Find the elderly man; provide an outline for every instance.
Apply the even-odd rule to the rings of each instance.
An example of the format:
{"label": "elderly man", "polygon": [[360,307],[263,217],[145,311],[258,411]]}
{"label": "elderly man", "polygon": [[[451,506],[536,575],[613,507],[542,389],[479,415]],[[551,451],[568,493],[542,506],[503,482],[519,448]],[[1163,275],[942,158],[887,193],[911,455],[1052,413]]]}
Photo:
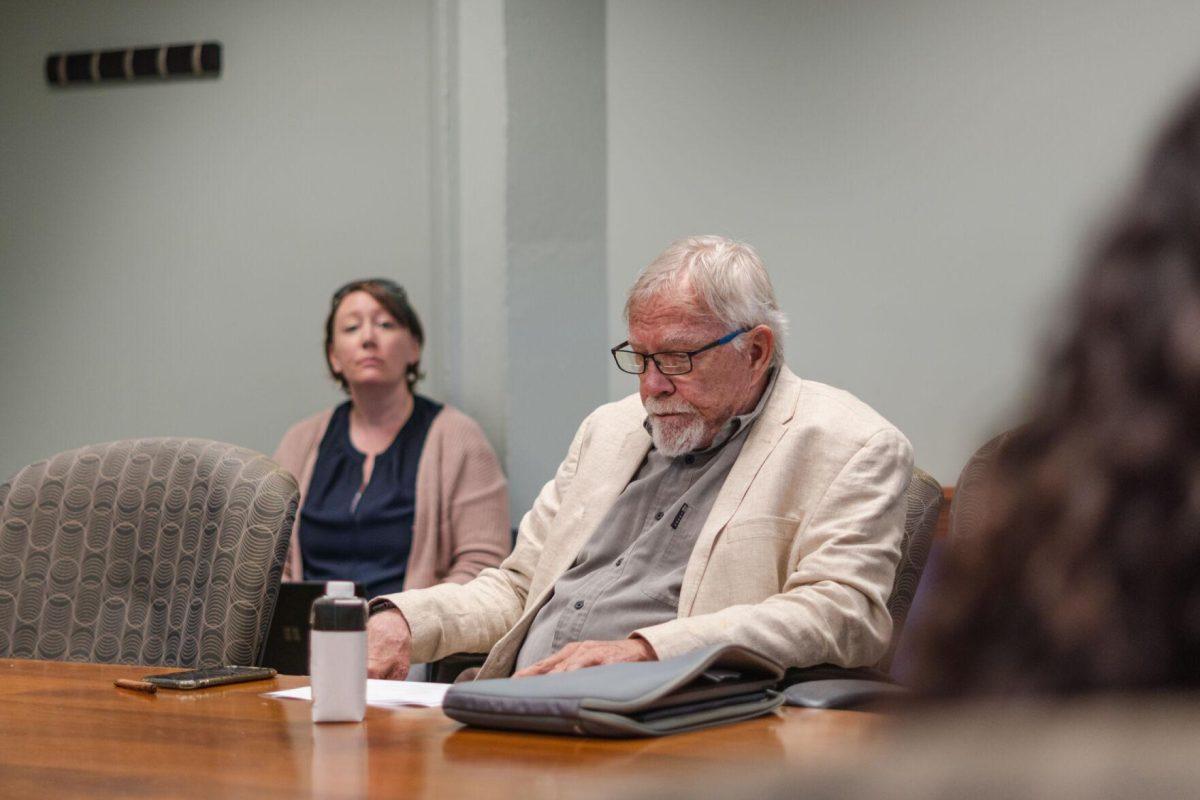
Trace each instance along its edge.
{"label": "elderly man", "polygon": [[375,677],[404,678],[411,661],[431,661],[456,652],[490,652],[478,677],[539,674],[617,662],[662,659],[717,642],[744,645],[791,667],[830,663],[848,667],[872,664],[885,652],[892,627],[886,606],[898,560],[904,515],[903,496],[912,472],[911,448],[903,434],[859,400],[842,390],[796,377],[783,363],[781,336],[786,323],[761,260],[750,246],[708,235],[675,242],[638,276],[626,303],[629,339],[611,351],[619,369],[639,376],[640,395],[602,406],[584,420],[559,468],[522,521],[515,549],[506,561],[465,584],[445,584],[376,599],[369,627],[369,671]]}

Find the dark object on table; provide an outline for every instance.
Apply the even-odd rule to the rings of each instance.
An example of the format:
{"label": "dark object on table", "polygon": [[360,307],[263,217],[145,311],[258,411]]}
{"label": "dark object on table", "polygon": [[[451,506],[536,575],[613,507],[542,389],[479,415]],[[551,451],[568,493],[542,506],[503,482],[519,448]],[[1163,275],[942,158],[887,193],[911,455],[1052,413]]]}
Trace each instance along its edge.
{"label": "dark object on table", "polygon": [[[325,581],[298,581],[281,583],[261,662],[263,666],[272,667],[282,674],[293,675],[310,675],[309,663],[310,641],[309,615],[314,601],[325,593]],[[359,597],[365,597],[363,588],[356,583],[354,593]]]}
{"label": "dark object on table", "polygon": [[270,679],[275,677],[276,671],[272,668],[244,666],[219,666],[181,672],[144,676],[146,682],[162,688],[181,690],[192,690],[228,684]]}

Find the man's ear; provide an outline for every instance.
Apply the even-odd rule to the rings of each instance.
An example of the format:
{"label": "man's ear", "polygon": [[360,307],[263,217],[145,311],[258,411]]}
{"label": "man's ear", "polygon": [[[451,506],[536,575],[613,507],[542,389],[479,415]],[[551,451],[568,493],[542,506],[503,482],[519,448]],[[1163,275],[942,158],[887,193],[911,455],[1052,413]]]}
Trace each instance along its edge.
{"label": "man's ear", "polygon": [[768,325],[758,325],[746,334],[750,344],[748,351],[750,355],[752,369],[756,372],[755,378],[766,372],[770,365],[775,347],[774,333]]}

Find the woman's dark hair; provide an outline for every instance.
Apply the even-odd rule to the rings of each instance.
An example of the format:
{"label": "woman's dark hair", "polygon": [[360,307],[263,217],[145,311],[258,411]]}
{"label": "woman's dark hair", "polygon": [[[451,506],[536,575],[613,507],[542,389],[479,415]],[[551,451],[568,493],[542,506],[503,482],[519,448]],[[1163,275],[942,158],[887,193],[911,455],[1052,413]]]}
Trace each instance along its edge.
{"label": "woman's dark hair", "polygon": [[1160,136],[1131,195],[1092,249],[1071,303],[1065,333],[1053,348],[1027,420],[1007,441],[993,466],[982,506],[988,510],[966,542],[954,543],[936,578],[936,602],[918,635],[914,682],[928,693],[953,696],[974,693],[1068,693],[1200,685],[1200,95],[1192,95]]}
{"label": "woman's dark hair", "polygon": [[[333,378],[348,392],[349,387],[343,375],[334,371],[328,355],[333,341],[335,314],[342,300],[352,292],[362,291],[374,298],[401,326],[409,331],[419,345],[424,345],[423,329],[416,313],[409,303],[405,290],[398,284],[386,278],[371,278],[351,281],[338,289],[331,298],[330,308],[325,323],[325,335],[324,350],[326,366]],[[419,369],[419,361],[409,365],[406,370],[406,381],[411,391],[423,376]]]}

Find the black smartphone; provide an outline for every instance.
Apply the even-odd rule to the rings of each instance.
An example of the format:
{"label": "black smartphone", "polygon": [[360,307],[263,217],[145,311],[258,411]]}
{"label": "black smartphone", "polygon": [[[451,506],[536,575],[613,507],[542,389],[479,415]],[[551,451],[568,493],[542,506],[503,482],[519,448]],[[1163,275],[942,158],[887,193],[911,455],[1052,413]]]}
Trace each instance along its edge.
{"label": "black smartphone", "polygon": [[161,688],[185,690],[203,688],[220,685],[273,678],[277,674],[275,669],[267,667],[233,666],[221,666],[166,674],[144,676],[144,680]]}

